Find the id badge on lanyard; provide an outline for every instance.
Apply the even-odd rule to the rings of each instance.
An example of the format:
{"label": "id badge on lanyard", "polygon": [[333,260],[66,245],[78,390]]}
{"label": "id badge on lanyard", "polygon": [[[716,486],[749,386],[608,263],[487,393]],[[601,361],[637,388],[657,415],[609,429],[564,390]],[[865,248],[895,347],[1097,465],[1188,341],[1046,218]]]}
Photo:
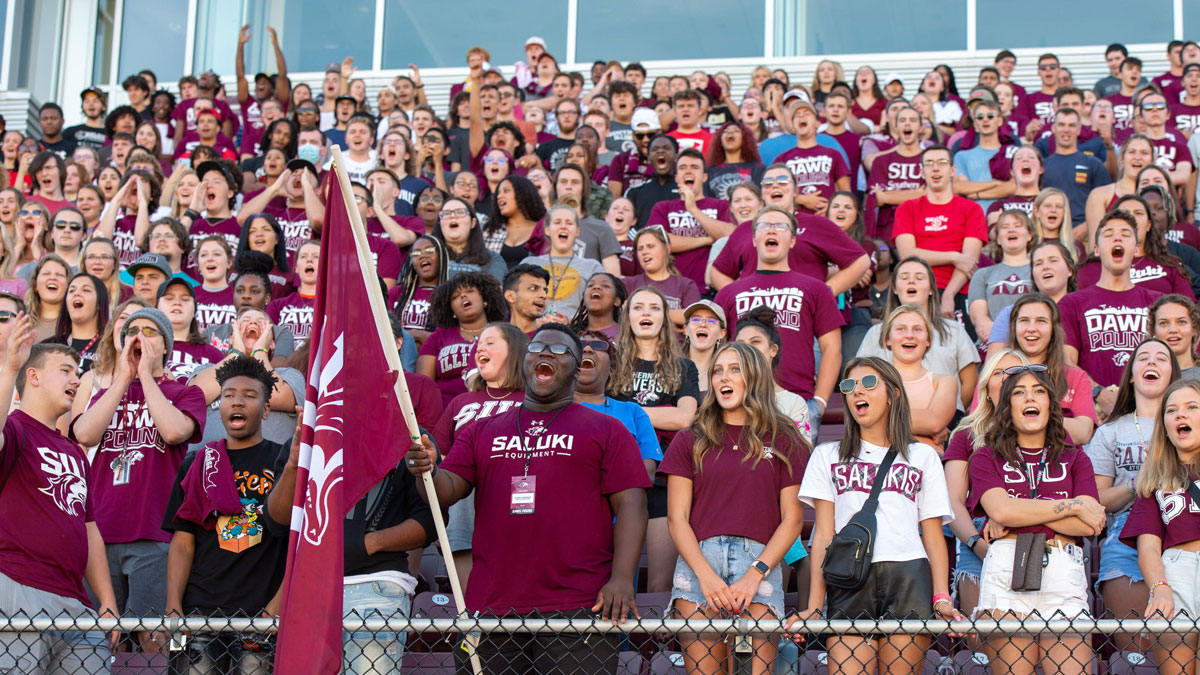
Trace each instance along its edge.
{"label": "id badge on lanyard", "polygon": [[528,515],[534,513],[535,503],[536,476],[513,476],[511,482],[510,514],[515,515]]}
{"label": "id badge on lanyard", "polygon": [[123,451],[120,455],[111,462],[110,467],[113,472],[113,486],[119,486],[127,485],[130,480],[131,463],[126,455]]}

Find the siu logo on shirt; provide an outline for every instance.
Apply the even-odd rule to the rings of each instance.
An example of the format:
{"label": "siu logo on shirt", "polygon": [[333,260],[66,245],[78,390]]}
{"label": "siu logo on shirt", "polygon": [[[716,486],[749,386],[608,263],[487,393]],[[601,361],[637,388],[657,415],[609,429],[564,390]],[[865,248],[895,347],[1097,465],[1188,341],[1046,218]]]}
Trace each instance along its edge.
{"label": "siu logo on shirt", "polygon": [[455,416],[455,429],[458,429],[469,422],[498,415],[509,410],[521,402],[514,400],[504,400],[498,401],[490,400],[481,402],[474,402],[464,405]]}
{"label": "siu logo on shirt", "polygon": [[82,462],[73,455],[38,446],[37,450],[42,459],[39,469],[46,475],[47,485],[37,489],[42,493],[51,497],[58,508],[68,516],[78,516],[83,512],[87,494],[87,486]]}
{"label": "siu logo on shirt", "polygon": [[[1031,482],[1033,491],[1038,492],[1038,498],[1045,499],[1067,498],[1071,496],[1065,490],[1048,492],[1043,494],[1037,489],[1044,483],[1064,482],[1068,480],[1068,467],[1066,462],[1059,461],[1053,464],[1044,464],[1039,475],[1037,463],[1024,462],[1024,471],[1007,463],[1002,467],[1003,479],[1006,485],[1020,485],[1025,486],[1027,491]],[[1005,488],[1009,495],[1018,498],[1029,498],[1027,492],[1019,491],[1012,488]]]}
{"label": "siu logo on shirt", "polygon": [[1200,514],[1200,507],[1187,495],[1186,490],[1172,493],[1165,494],[1160,490],[1155,490],[1155,497],[1158,504],[1163,524],[1167,525],[1186,510],[1192,514]]}
{"label": "siu logo on shirt", "polygon": [[1054,108],[1053,101],[1039,101],[1034,104],[1035,116],[1044,123],[1050,122],[1054,116]]}
{"label": "siu logo on shirt", "polygon": [[1113,104],[1114,116],[1114,129],[1123,129],[1127,128],[1131,125],[1134,114],[1134,107],[1132,103],[1126,104]]}
{"label": "siu logo on shirt", "polygon": [[775,327],[799,330],[803,323],[801,314],[804,298],[804,291],[795,287],[757,289],[740,292],[735,297],[735,311],[738,315],[742,315],[757,306],[764,305],[775,311]]}
{"label": "siu logo on shirt", "polygon": [[1031,291],[1030,283],[1016,274],[1012,274],[1004,279],[993,283],[989,293],[992,295],[1021,295]]}
{"label": "siu logo on shirt", "polygon": [[1146,454],[1146,447],[1140,443],[1130,443],[1128,444],[1118,444],[1114,452],[1114,460],[1117,468],[1131,472],[1139,471],[1144,463]]}
{"label": "siu logo on shirt", "polygon": [[1200,128],[1200,114],[1179,114],[1174,116],[1174,126],[1182,132],[1193,132]]}
{"label": "siu logo on shirt", "polygon": [[1113,307],[1104,306],[1090,309],[1084,312],[1085,325],[1088,336],[1088,351],[1114,351],[1113,359],[1115,365],[1122,366],[1127,362],[1130,353],[1144,338],[1147,332],[1148,320],[1148,311],[1146,307],[1133,308],[1125,306]]}
{"label": "siu logo on shirt", "polygon": [[[888,165],[887,170],[887,178],[892,181],[920,182],[922,179],[920,165],[906,162],[896,162]],[[908,189],[908,185],[904,188],[897,188],[889,185],[888,189]]]}

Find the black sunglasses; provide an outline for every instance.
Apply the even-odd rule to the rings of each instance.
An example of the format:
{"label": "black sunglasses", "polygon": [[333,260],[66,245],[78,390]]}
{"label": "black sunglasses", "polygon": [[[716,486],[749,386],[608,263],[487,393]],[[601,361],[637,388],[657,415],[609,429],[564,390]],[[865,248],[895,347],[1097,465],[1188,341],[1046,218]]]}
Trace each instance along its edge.
{"label": "black sunglasses", "polygon": [[528,343],[527,352],[531,354],[540,354],[548,349],[552,355],[563,355],[571,352],[567,344],[559,343],[548,344],[538,341]]}
{"label": "black sunglasses", "polygon": [[590,348],[594,351],[609,351],[609,343],[604,340],[593,339],[591,340],[583,340],[582,344],[585,349]]}
{"label": "black sunglasses", "polygon": [[866,375],[857,381],[852,378],[847,378],[841,381],[838,386],[840,392],[844,395],[852,394],[857,384],[861,383],[863,389],[869,391],[875,389],[879,382],[879,377],[873,374],[871,375]]}
{"label": "black sunglasses", "polygon": [[72,231],[79,232],[83,230],[83,225],[79,223],[75,223],[61,220],[54,223],[54,228],[60,230],[65,229],[69,229]]}
{"label": "black sunglasses", "polygon": [[7,323],[15,317],[17,313],[5,310],[0,310],[0,324]]}
{"label": "black sunglasses", "polygon": [[1005,368],[1002,372],[1007,376],[1019,375],[1026,372],[1043,373],[1048,371],[1048,366],[1041,364],[1031,364],[1029,365],[1018,365]]}

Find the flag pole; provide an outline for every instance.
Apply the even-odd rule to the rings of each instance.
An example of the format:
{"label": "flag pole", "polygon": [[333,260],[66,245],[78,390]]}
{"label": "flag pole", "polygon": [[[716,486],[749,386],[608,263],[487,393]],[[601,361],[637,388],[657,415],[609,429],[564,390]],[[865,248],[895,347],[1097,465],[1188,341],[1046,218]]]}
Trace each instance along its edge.
{"label": "flag pole", "polygon": [[[355,242],[355,246],[377,333],[381,342],[390,370],[396,374],[395,393],[413,442],[420,443],[419,428],[397,350],[395,346],[383,296],[376,275],[372,273],[374,265],[370,258],[365,226],[357,209],[350,200],[353,194],[350,182],[345,170],[342,152],[337,145],[331,145],[334,160],[332,166],[340,186]],[[426,472],[422,476],[452,590],[457,613],[460,619],[469,619],[463,594],[431,472]],[[474,675],[482,675],[482,666],[474,648],[475,641],[469,634],[464,643],[470,658]]]}

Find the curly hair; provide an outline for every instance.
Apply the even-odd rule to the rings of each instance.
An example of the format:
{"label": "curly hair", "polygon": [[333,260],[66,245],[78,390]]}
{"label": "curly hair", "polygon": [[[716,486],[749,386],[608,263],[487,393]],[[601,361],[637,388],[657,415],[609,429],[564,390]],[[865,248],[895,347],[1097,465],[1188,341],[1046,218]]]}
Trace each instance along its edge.
{"label": "curly hair", "polygon": [[[614,303],[612,315],[613,321],[619,323],[622,307],[628,298],[629,293],[624,283],[618,276],[605,272],[597,272],[587,279],[585,286],[598,276],[606,276],[611,280],[614,288]],[[570,323],[571,328],[580,333],[588,329],[589,315],[587,308],[587,300],[585,291],[585,297],[581,297],[580,304],[578,309]]]}
{"label": "curly hair", "polygon": [[267,400],[276,386],[273,374],[258,359],[244,355],[237,355],[220,364],[215,371],[218,384],[222,386],[229,380],[235,377],[245,377],[256,380],[263,385],[263,397]]}
{"label": "curly hair", "polygon": [[193,249],[193,242],[186,228],[177,219],[166,217],[154,222],[148,229],[139,245],[142,251],[150,251],[151,239],[154,230],[161,225],[166,225],[174,236],[181,251],[181,259],[186,260]]}
{"label": "curly hair", "polygon": [[706,167],[717,167],[727,163],[725,150],[720,140],[721,136],[728,127],[739,127],[742,136],[741,157],[741,162],[761,163],[761,157],[758,150],[758,143],[752,130],[744,124],[733,120],[724,123],[713,135],[709,147]]}
{"label": "curly hair", "polygon": [[512,152],[514,159],[518,159],[525,155],[525,144],[526,140],[522,131],[512,121],[497,121],[486,131],[484,142],[485,147],[492,147],[491,140],[496,131],[503,129],[508,131],[513,134],[516,142]]}
{"label": "curly hair", "polygon": [[436,328],[446,328],[459,326],[459,320],[451,308],[451,300],[458,291],[465,289],[474,289],[480,293],[486,318],[488,323],[506,320],[507,306],[503,297],[500,285],[492,276],[484,272],[473,271],[461,274],[439,285],[430,298],[430,314]]}
{"label": "curly hair", "polygon": [[[398,281],[400,292],[392,311],[399,315],[403,313],[404,309],[412,299],[420,283],[414,261],[415,256],[411,252],[417,250],[416,243],[423,239],[431,242],[436,250],[437,269],[436,288],[444,285],[448,277],[448,254],[443,240],[436,235],[423,235],[414,240],[414,244],[410,249],[410,255],[402,267]],[[432,330],[432,314],[426,313],[426,330]]]}
{"label": "curly hair", "polygon": [[[507,181],[512,187],[517,208],[525,218],[533,222],[541,221],[546,216],[546,208],[534,184],[527,177],[516,175],[509,175],[500,181],[497,186],[496,193]],[[500,213],[497,208],[496,213],[490,218],[484,229],[486,234],[492,234],[499,231],[507,226],[507,218]]]}
{"label": "curly hair", "polygon": [[275,261],[271,256],[257,251],[247,250],[239,253],[234,260],[234,268],[236,275],[234,281],[235,285],[241,277],[248,275],[260,278],[269,295],[271,287],[270,273],[274,270]]}

